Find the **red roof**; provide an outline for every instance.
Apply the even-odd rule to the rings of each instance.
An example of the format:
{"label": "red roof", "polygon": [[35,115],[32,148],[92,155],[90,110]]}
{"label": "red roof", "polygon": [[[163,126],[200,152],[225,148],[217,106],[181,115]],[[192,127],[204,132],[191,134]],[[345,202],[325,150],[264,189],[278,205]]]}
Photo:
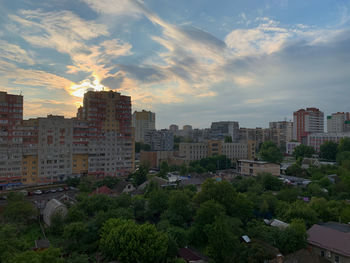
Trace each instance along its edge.
{"label": "red roof", "polygon": [[350,228],[348,225],[336,223],[328,223],[320,225],[318,224],[313,225],[307,232],[308,236],[308,243],[337,253],[345,256],[350,257]]}
{"label": "red roof", "polygon": [[108,195],[112,193],[112,190],[110,188],[106,186],[101,186],[103,187],[98,187],[91,193],[94,194],[104,194]]}

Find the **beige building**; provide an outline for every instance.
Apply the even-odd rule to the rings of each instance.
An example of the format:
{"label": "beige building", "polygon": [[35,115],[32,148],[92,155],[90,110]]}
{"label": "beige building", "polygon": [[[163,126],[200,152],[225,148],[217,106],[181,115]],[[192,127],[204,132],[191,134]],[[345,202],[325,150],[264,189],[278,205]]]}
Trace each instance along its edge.
{"label": "beige building", "polygon": [[209,157],[217,155],[224,155],[232,161],[236,161],[238,159],[244,158],[248,158],[249,149],[252,145],[252,143],[248,144],[249,143],[225,143],[221,141],[210,140],[202,143],[179,143],[179,156],[183,158],[187,162]]}
{"label": "beige building", "polygon": [[278,164],[270,163],[262,161],[244,160],[241,160],[237,161],[237,171],[240,175],[247,176],[256,176],[261,173],[269,173],[275,176],[279,176],[280,174],[280,165]]}
{"label": "beige building", "polygon": [[145,140],[145,135],[146,135],[148,131],[155,130],[155,113],[148,111],[143,110],[141,111],[134,111],[133,115],[132,116],[132,127],[134,127],[135,131],[135,141],[138,142],[144,142]]}

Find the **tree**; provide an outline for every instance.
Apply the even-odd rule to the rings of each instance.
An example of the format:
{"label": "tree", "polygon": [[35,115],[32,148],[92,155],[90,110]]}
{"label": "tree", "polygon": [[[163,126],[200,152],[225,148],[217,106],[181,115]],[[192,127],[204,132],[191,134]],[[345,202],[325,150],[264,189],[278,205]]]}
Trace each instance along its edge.
{"label": "tree", "polygon": [[338,144],[334,142],[330,141],[327,141],[321,145],[320,148],[320,154],[321,158],[332,161],[336,160],[337,151],[338,147]]}
{"label": "tree", "polygon": [[223,182],[217,182],[212,179],[208,179],[202,184],[202,189],[195,197],[195,201],[200,204],[206,202],[204,201],[213,200],[222,205],[225,209],[228,215],[236,214],[235,208],[235,204],[237,193],[234,188],[230,183],[222,181]]}
{"label": "tree", "polygon": [[26,243],[24,239],[20,236],[20,232],[17,226],[16,225],[4,224],[5,225],[0,225],[0,262],[5,262],[6,259],[11,258],[12,258],[14,254],[18,253],[26,248]]}
{"label": "tree", "polygon": [[232,138],[229,134],[229,136],[225,136],[224,141],[226,143],[232,143]]}
{"label": "tree", "polygon": [[145,165],[140,165],[140,166],[137,171],[132,174],[131,176],[133,180],[134,185],[137,186],[141,185],[143,183],[147,180],[148,170],[149,172],[149,167]]}
{"label": "tree", "polygon": [[350,138],[344,137],[346,138],[342,138],[339,143],[338,148],[338,152],[343,152],[345,151],[350,152]]}
{"label": "tree", "polygon": [[168,209],[165,213],[166,218],[167,217],[171,224],[178,226],[182,226],[184,224],[188,222],[192,219],[193,211],[193,209],[191,205],[189,197],[182,191],[172,191],[168,202]]}
{"label": "tree", "polygon": [[339,152],[336,157],[337,162],[340,166],[341,165],[345,162],[349,160],[350,160],[350,151],[341,151],[343,152]]}
{"label": "tree", "polygon": [[281,163],[283,159],[283,156],[280,150],[273,141],[267,141],[263,143],[260,148],[259,155],[262,160],[265,161],[273,163]]}
{"label": "tree", "polygon": [[140,225],[137,225],[133,220],[115,219],[109,219],[102,227],[100,243],[100,249],[107,259],[112,260],[118,260],[124,263],[142,262],[146,263],[161,262],[164,260],[167,250],[168,239],[167,235],[161,232],[158,232],[154,225],[148,223]]}
{"label": "tree", "polygon": [[28,223],[28,221],[36,217],[37,213],[37,211],[33,205],[31,203],[24,199],[23,195],[15,193],[9,195],[8,202],[3,211],[1,214],[5,221],[11,223],[16,223],[23,224]]}
{"label": "tree", "polygon": [[160,171],[158,175],[163,178],[166,178],[167,173],[170,171],[168,163],[166,161],[162,161],[160,167]]}
{"label": "tree", "polygon": [[293,155],[297,160],[300,156],[302,158],[309,157],[307,158],[312,157],[312,156],[315,152],[315,151],[312,147],[301,144],[299,146],[295,147],[294,152],[293,150]]}
{"label": "tree", "polygon": [[238,236],[241,232],[237,223],[233,221],[235,219],[222,215],[216,217],[213,223],[205,227],[204,231],[207,236],[208,240],[208,244],[206,249],[209,257],[216,263],[228,263],[235,262],[235,257],[237,257],[240,251],[240,244]]}
{"label": "tree", "polygon": [[269,173],[262,173],[258,174],[258,181],[263,185],[264,189],[269,190],[275,191],[279,191],[283,186],[283,182],[275,176]]}
{"label": "tree", "polygon": [[281,251],[283,253],[287,254],[292,253],[300,249],[305,248],[307,243],[306,241],[307,237],[305,224],[303,220],[301,219],[295,219],[291,222],[290,226],[283,230],[279,238],[278,247]]}

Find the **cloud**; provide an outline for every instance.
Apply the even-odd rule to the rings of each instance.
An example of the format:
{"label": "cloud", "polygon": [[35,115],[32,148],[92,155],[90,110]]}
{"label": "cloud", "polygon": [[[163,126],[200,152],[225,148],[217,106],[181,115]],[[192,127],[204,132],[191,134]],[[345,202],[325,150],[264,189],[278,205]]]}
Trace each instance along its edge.
{"label": "cloud", "polygon": [[135,4],[135,1],[129,0],[118,0],[117,2],[113,0],[82,0],[86,3],[94,10],[97,12],[107,14],[111,14],[119,16],[125,16],[140,17],[142,14],[141,10],[139,9],[137,4]]}
{"label": "cloud", "polygon": [[20,47],[20,46],[1,40],[0,41],[0,57],[4,58],[5,59],[19,63],[23,63],[25,64],[32,65],[35,63],[32,57],[32,55],[28,54],[28,52]]}

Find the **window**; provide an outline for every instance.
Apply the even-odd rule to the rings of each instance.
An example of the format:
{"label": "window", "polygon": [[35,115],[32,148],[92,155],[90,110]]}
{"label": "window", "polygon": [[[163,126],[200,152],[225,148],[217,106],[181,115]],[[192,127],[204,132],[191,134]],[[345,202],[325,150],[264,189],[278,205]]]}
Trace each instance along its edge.
{"label": "window", "polygon": [[324,257],[325,255],[325,251],[321,250],[321,257]]}
{"label": "window", "polygon": [[335,255],[334,261],[335,263],[339,263],[340,261],[340,260],[339,256]]}

